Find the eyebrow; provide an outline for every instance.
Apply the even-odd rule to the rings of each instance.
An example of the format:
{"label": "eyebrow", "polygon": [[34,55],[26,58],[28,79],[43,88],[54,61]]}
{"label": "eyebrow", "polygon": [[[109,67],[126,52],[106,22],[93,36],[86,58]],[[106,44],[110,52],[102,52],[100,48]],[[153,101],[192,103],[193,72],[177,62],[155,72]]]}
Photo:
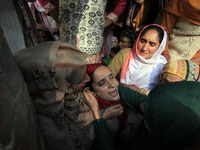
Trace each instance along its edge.
{"label": "eyebrow", "polygon": [[[102,79],[98,82],[96,83],[98,84],[106,79],[104,78]],[[113,75],[113,73],[111,73],[108,75],[109,77]]]}
{"label": "eyebrow", "polygon": [[[148,41],[146,39],[141,37],[140,40],[142,40],[146,42]],[[148,42],[151,44],[155,44],[156,46],[156,43],[151,41]]]}

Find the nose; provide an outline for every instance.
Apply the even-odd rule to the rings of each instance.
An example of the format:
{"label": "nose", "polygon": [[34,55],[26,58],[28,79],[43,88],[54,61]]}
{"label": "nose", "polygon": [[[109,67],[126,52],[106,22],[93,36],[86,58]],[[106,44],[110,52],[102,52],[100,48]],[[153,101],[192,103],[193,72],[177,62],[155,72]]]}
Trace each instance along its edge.
{"label": "nose", "polygon": [[108,81],[108,86],[109,88],[113,88],[114,86],[114,82],[110,81]]}
{"label": "nose", "polygon": [[148,44],[147,43],[143,46],[143,50],[146,51],[148,50]]}

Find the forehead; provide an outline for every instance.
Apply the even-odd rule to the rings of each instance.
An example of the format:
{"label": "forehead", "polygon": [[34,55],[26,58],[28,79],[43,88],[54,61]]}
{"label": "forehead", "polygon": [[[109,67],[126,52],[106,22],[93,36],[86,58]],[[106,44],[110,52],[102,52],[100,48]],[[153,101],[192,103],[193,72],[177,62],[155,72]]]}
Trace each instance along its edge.
{"label": "forehead", "polygon": [[146,31],[140,38],[150,39],[155,40],[159,40],[158,32],[155,30],[153,29],[149,29],[151,30]]}
{"label": "forehead", "polygon": [[98,66],[100,67],[96,68],[93,74],[93,79],[95,80],[96,79],[100,79],[105,77],[111,74],[112,73],[110,69],[108,67],[104,66]]}

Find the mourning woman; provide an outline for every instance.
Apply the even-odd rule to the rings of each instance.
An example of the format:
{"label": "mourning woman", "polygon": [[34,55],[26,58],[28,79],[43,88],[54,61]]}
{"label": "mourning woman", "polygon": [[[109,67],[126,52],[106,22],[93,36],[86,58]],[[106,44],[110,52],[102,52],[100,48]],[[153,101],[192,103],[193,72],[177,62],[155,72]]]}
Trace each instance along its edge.
{"label": "mourning woman", "polygon": [[39,120],[39,124],[42,137],[41,141],[43,140],[45,148],[49,150],[60,150],[71,149],[76,150],[87,149],[91,149],[93,137],[90,131],[90,124],[93,118],[93,117],[89,108],[85,103],[81,91],[85,85],[85,83],[89,81],[89,77],[86,73],[86,59],[87,55],[81,52],[69,45],[63,43],[57,42],[44,42],[36,46],[21,50],[15,57],[19,65],[29,89],[37,114]]}

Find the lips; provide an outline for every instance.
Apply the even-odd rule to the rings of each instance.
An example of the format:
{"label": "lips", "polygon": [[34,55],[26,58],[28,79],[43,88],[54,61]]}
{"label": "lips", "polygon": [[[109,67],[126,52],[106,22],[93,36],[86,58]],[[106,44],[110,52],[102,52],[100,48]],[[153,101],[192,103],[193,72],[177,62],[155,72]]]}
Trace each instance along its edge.
{"label": "lips", "polygon": [[141,55],[145,55],[149,53],[141,52],[140,53]]}
{"label": "lips", "polygon": [[115,90],[109,93],[112,97],[114,97],[118,96],[118,94],[117,90]]}

